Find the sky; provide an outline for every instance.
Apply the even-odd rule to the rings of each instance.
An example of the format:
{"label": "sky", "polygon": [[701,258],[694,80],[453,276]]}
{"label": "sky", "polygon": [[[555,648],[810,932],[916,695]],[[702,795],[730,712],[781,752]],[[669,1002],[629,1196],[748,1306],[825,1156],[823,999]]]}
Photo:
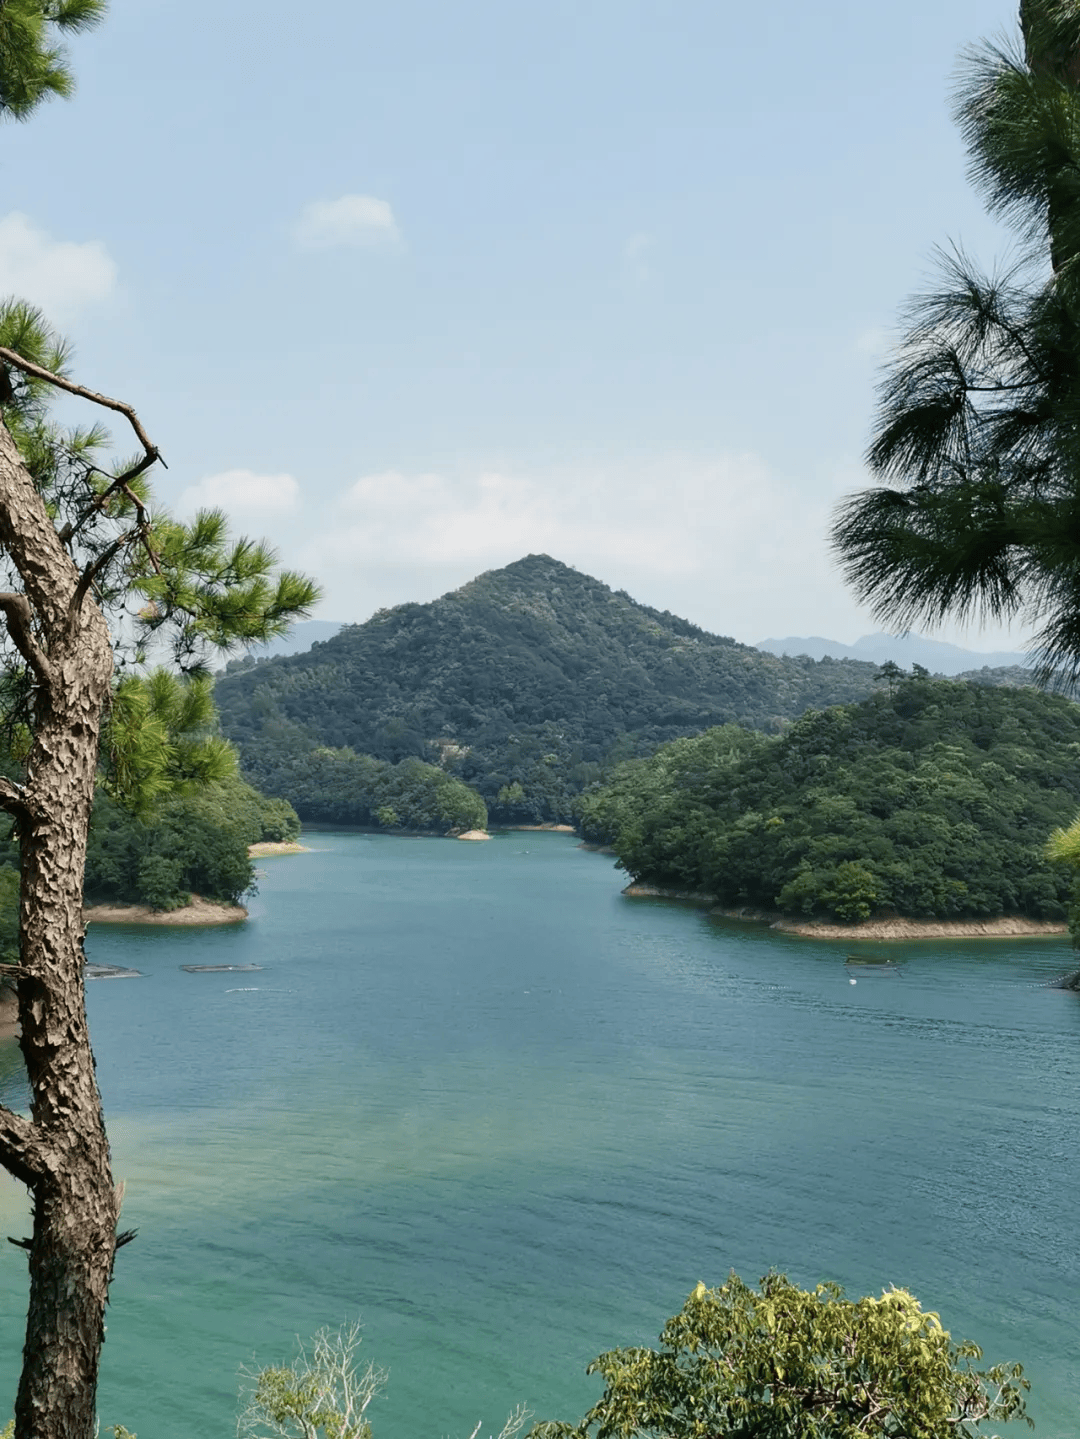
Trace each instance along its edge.
{"label": "sky", "polygon": [[[723,0],[400,0],[326,0],[311,11],[284,0],[233,0],[207,11],[176,0],[113,0],[106,23],[69,45],[77,92],[0,131],[0,291],[35,301],[75,345],[74,379],[133,404],[169,466],[156,481],[161,502],[184,516],[207,504],[226,509],[238,532],[269,538],[286,566],[316,576],[325,590],[318,618],[361,622],[379,607],[433,597],[530,552],[545,552],[647,603],[743,641],[814,633],[847,642],[882,626],[848,594],[828,552],[829,516],[838,499],[869,482],[862,460],[873,421],[875,384],[904,300],[929,281],[934,247],[957,242],[988,265],[1009,246],[969,185],[949,102],[963,48],[1015,30],[1015,3],[913,0],[901,7],[853,0],[777,0],[765,7]],[[978,648],[1023,647],[1023,630],[946,628],[937,635]]]}

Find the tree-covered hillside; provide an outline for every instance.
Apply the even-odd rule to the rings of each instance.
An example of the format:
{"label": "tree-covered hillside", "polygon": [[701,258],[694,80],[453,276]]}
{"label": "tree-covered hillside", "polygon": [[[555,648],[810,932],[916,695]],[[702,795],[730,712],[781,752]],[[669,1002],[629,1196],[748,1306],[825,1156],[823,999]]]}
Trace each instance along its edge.
{"label": "tree-covered hillside", "polygon": [[233,663],[215,691],[224,733],[240,747],[245,774],[263,789],[286,796],[303,815],[313,812],[297,778],[283,786],[283,761],[320,746],[345,747],[392,763],[413,757],[436,762],[480,792],[496,820],[566,819],[575,796],[611,758],[650,752],[667,740],[728,722],[770,732],[808,709],[861,698],[871,691],[877,667],[856,661],[777,657],[705,631],[667,612],[655,611],[544,555],[534,555],[483,576],[431,603],[402,605],[379,613],[302,655]]}
{"label": "tree-covered hillside", "polygon": [[990,688],[968,683],[905,678],[860,703],[806,714],[783,735],[772,739],[729,726],[664,746],[654,756],[620,765],[609,784],[584,798],[583,829],[589,839],[611,843],[631,876],[661,885],[715,894],[723,903],[858,921],[879,910],[914,916],[995,916],[1006,912],[1063,920],[1070,897],[1070,876],[1047,865],[1042,849],[1052,829],[1071,823],[1080,805],[1080,705],[1030,688]]}

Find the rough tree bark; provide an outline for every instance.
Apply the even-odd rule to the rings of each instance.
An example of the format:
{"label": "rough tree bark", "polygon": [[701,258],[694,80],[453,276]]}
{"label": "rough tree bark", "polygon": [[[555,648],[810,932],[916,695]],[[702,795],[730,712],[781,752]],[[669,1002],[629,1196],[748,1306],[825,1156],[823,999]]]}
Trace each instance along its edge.
{"label": "rough tree bark", "polygon": [[30,1120],[0,1106],[0,1161],[32,1191],[34,1236],[28,1242],[30,1294],[24,1364],[16,1405],[18,1439],[93,1439],[96,1383],[119,1211],[85,1014],[82,892],[87,829],[93,796],[99,732],[114,665],[105,617],[63,545],[7,428],[0,422],[0,542],[22,580],[23,593],[0,595],[0,602],[12,639],[32,671],[35,684],[34,733],[25,786],[0,782],[0,806],[14,816],[23,860],[18,993],[22,1048],[33,1097]]}

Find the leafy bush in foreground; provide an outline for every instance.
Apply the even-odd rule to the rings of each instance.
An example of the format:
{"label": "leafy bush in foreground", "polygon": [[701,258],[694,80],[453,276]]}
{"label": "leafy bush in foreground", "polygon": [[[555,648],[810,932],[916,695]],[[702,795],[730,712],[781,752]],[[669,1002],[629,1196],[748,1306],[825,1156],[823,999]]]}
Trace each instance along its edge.
{"label": "leafy bush in foreground", "polygon": [[978,1434],[983,1423],[1025,1418],[1026,1381],[1020,1365],[998,1365],[982,1372],[971,1365],[982,1353],[974,1343],[955,1344],[935,1313],[925,1312],[911,1293],[894,1289],[850,1302],[837,1285],[827,1284],[801,1291],[780,1274],[769,1273],[756,1291],[733,1274],[722,1288],[709,1290],[700,1282],[681,1311],[663,1328],[659,1349],[617,1349],[599,1356],[588,1368],[605,1380],[605,1393],[579,1424],[545,1423],[533,1427],[530,1439],[645,1439],[709,1439],[713,1436],[752,1439],[961,1439]]}

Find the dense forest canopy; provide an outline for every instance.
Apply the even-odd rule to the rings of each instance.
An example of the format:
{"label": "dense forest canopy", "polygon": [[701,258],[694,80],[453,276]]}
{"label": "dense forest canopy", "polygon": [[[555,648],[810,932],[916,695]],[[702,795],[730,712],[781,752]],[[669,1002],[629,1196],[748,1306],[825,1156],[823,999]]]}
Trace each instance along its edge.
{"label": "dense forest canopy", "polygon": [[350,750],[290,742],[288,730],[282,727],[272,730],[251,757],[247,772],[258,777],[260,787],[275,795],[295,795],[299,811],[305,820],[363,826],[378,829],[447,833],[486,828],[489,819],[482,796],[444,768],[410,757],[395,764]]}
{"label": "dense forest canopy", "polygon": [[304,817],[324,817],[317,789],[306,790],[301,755],[319,748],[347,749],[394,764],[410,757],[436,763],[480,792],[494,819],[528,821],[572,818],[574,797],[614,758],[648,753],[667,740],[728,722],[772,732],[807,709],[862,698],[872,690],[876,666],[858,661],[778,657],[706,632],[667,612],[656,611],[545,555],[534,555],[479,578],[429,604],[404,604],[344,630],[305,654],[234,663],[218,682],[216,694],[224,733],[239,746],[246,775],[260,787],[289,798]]}
{"label": "dense forest canopy", "polygon": [[1080,805],[1080,707],[1065,698],[1030,689],[995,688],[926,678],[899,678],[859,703],[808,713],[776,739],[728,725],[663,746],[654,756],[621,764],[609,783],[583,800],[583,828],[587,838],[612,844],[631,876],[657,884],[716,895],[722,903],[853,921],[881,911],[926,917],[993,916],[1008,913],[1063,920],[1068,910],[1070,878],[1047,863],[1042,850],[1052,829],[1070,823]]}

